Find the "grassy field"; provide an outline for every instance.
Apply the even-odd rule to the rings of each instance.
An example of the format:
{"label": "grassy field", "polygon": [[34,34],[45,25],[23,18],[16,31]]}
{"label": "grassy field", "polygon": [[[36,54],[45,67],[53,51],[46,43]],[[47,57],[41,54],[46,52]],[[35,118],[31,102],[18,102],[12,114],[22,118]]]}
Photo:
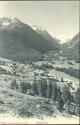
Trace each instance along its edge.
{"label": "grassy field", "polygon": [[[68,117],[68,113],[64,111],[60,112],[57,107],[56,105],[51,99],[37,96],[33,96],[21,93],[19,90],[17,91],[13,89],[12,91],[11,87],[11,83],[13,79],[16,79],[18,84],[22,81],[24,82],[29,81],[33,81],[34,76],[34,72],[36,72],[38,73],[37,78],[42,77],[47,78],[47,76],[40,76],[39,73],[44,72],[42,73],[46,72],[42,69],[39,69],[35,68],[30,64],[20,64],[12,61],[6,60],[1,58],[0,63],[0,111],[1,117],[6,115],[12,115],[10,116],[15,117],[19,118],[19,117],[23,118],[27,118],[27,117],[43,119],[43,117],[54,117],[54,118],[59,115],[59,116]],[[53,70],[54,69],[46,69],[46,71],[49,71],[48,74],[53,75],[59,80],[59,78],[63,77],[67,79],[71,80],[76,84],[74,85],[76,89],[76,87],[79,82],[78,79],[75,78],[62,72]],[[58,82],[59,85],[62,83]],[[15,70],[16,72],[16,73],[14,72]]]}

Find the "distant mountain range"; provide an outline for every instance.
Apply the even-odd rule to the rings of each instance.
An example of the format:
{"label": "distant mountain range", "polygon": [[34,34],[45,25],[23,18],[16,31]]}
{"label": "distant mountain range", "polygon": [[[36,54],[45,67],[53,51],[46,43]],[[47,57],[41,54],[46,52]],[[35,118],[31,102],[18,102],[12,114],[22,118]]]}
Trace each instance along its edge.
{"label": "distant mountain range", "polygon": [[33,55],[35,58],[40,56],[41,53],[45,53],[49,51],[54,51],[58,52],[62,49],[62,53],[61,51],[60,55],[64,56],[68,56],[66,57],[77,60],[79,59],[79,34],[78,34],[71,40],[67,43],[64,44],[62,48],[62,45],[61,46],[60,41],[57,39],[52,37],[46,30],[41,28],[37,26],[38,27],[32,27],[20,21],[19,19],[10,17],[11,18],[2,17],[4,18],[0,18],[0,56],[6,58],[16,61],[21,60],[27,60],[27,56],[28,58],[31,57],[32,59]]}

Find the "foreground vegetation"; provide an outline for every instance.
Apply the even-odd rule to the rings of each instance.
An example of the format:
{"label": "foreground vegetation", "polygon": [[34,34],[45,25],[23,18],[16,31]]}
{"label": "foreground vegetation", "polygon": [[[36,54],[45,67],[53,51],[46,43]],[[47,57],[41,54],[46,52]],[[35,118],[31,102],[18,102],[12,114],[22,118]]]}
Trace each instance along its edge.
{"label": "foreground vegetation", "polygon": [[34,117],[43,118],[43,116],[47,116],[54,117],[58,115],[60,113],[61,115],[65,115],[66,117],[70,115],[74,115],[79,116],[80,92],[80,90],[78,86],[76,90],[73,86],[73,83],[66,81],[68,82],[65,82],[63,77],[62,76],[60,80],[53,76],[49,76],[49,70],[51,69],[53,70],[57,68],[51,64],[43,64],[40,66],[36,66],[36,65],[32,63],[28,64],[22,64],[15,62],[7,60],[3,60],[3,58],[0,63],[0,113],[11,113],[18,116],[25,117]]}

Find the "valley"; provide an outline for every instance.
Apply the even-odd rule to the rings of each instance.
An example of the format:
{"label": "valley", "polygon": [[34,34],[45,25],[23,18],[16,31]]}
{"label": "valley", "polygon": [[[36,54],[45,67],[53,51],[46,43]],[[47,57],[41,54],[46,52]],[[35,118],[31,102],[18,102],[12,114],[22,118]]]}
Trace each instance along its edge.
{"label": "valley", "polygon": [[76,116],[78,118],[80,111],[79,106],[80,102],[79,100],[80,96],[79,79],[79,72],[80,74],[79,65],[79,33],[75,36],[66,44],[61,44],[59,39],[53,38],[46,30],[38,29],[36,30],[28,25],[22,22],[16,18],[10,19],[12,18],[7,18],[3,17],[0,21],[0,114],[6,115],[5,114],[14,116],[18,118],[20,117],[23,118],[35,118],[43,119],[45,116],[50,117],[57,117],[58,115],[67,118]]}

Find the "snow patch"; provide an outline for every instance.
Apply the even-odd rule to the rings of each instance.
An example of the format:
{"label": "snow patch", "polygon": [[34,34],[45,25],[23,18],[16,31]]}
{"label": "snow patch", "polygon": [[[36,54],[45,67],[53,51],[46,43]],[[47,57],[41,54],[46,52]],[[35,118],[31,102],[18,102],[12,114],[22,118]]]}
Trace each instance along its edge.
{"label": "snow patch", "polygon": [[8,21],[4,21],[2,24],[2,25],[7,26],[11,25],[10,24]]}
{"label": "snow patch", "polygon": [[2,18],[1,21],[2,25],[5,26],[9,26],[11,24],[15,24],[17,21],[18,20],[14,17],[10,17],[8,18]]}
{"label": "snow patch", "polygon": [[16,23],[17,21],[15,17],[10,17],[11,23]]}

